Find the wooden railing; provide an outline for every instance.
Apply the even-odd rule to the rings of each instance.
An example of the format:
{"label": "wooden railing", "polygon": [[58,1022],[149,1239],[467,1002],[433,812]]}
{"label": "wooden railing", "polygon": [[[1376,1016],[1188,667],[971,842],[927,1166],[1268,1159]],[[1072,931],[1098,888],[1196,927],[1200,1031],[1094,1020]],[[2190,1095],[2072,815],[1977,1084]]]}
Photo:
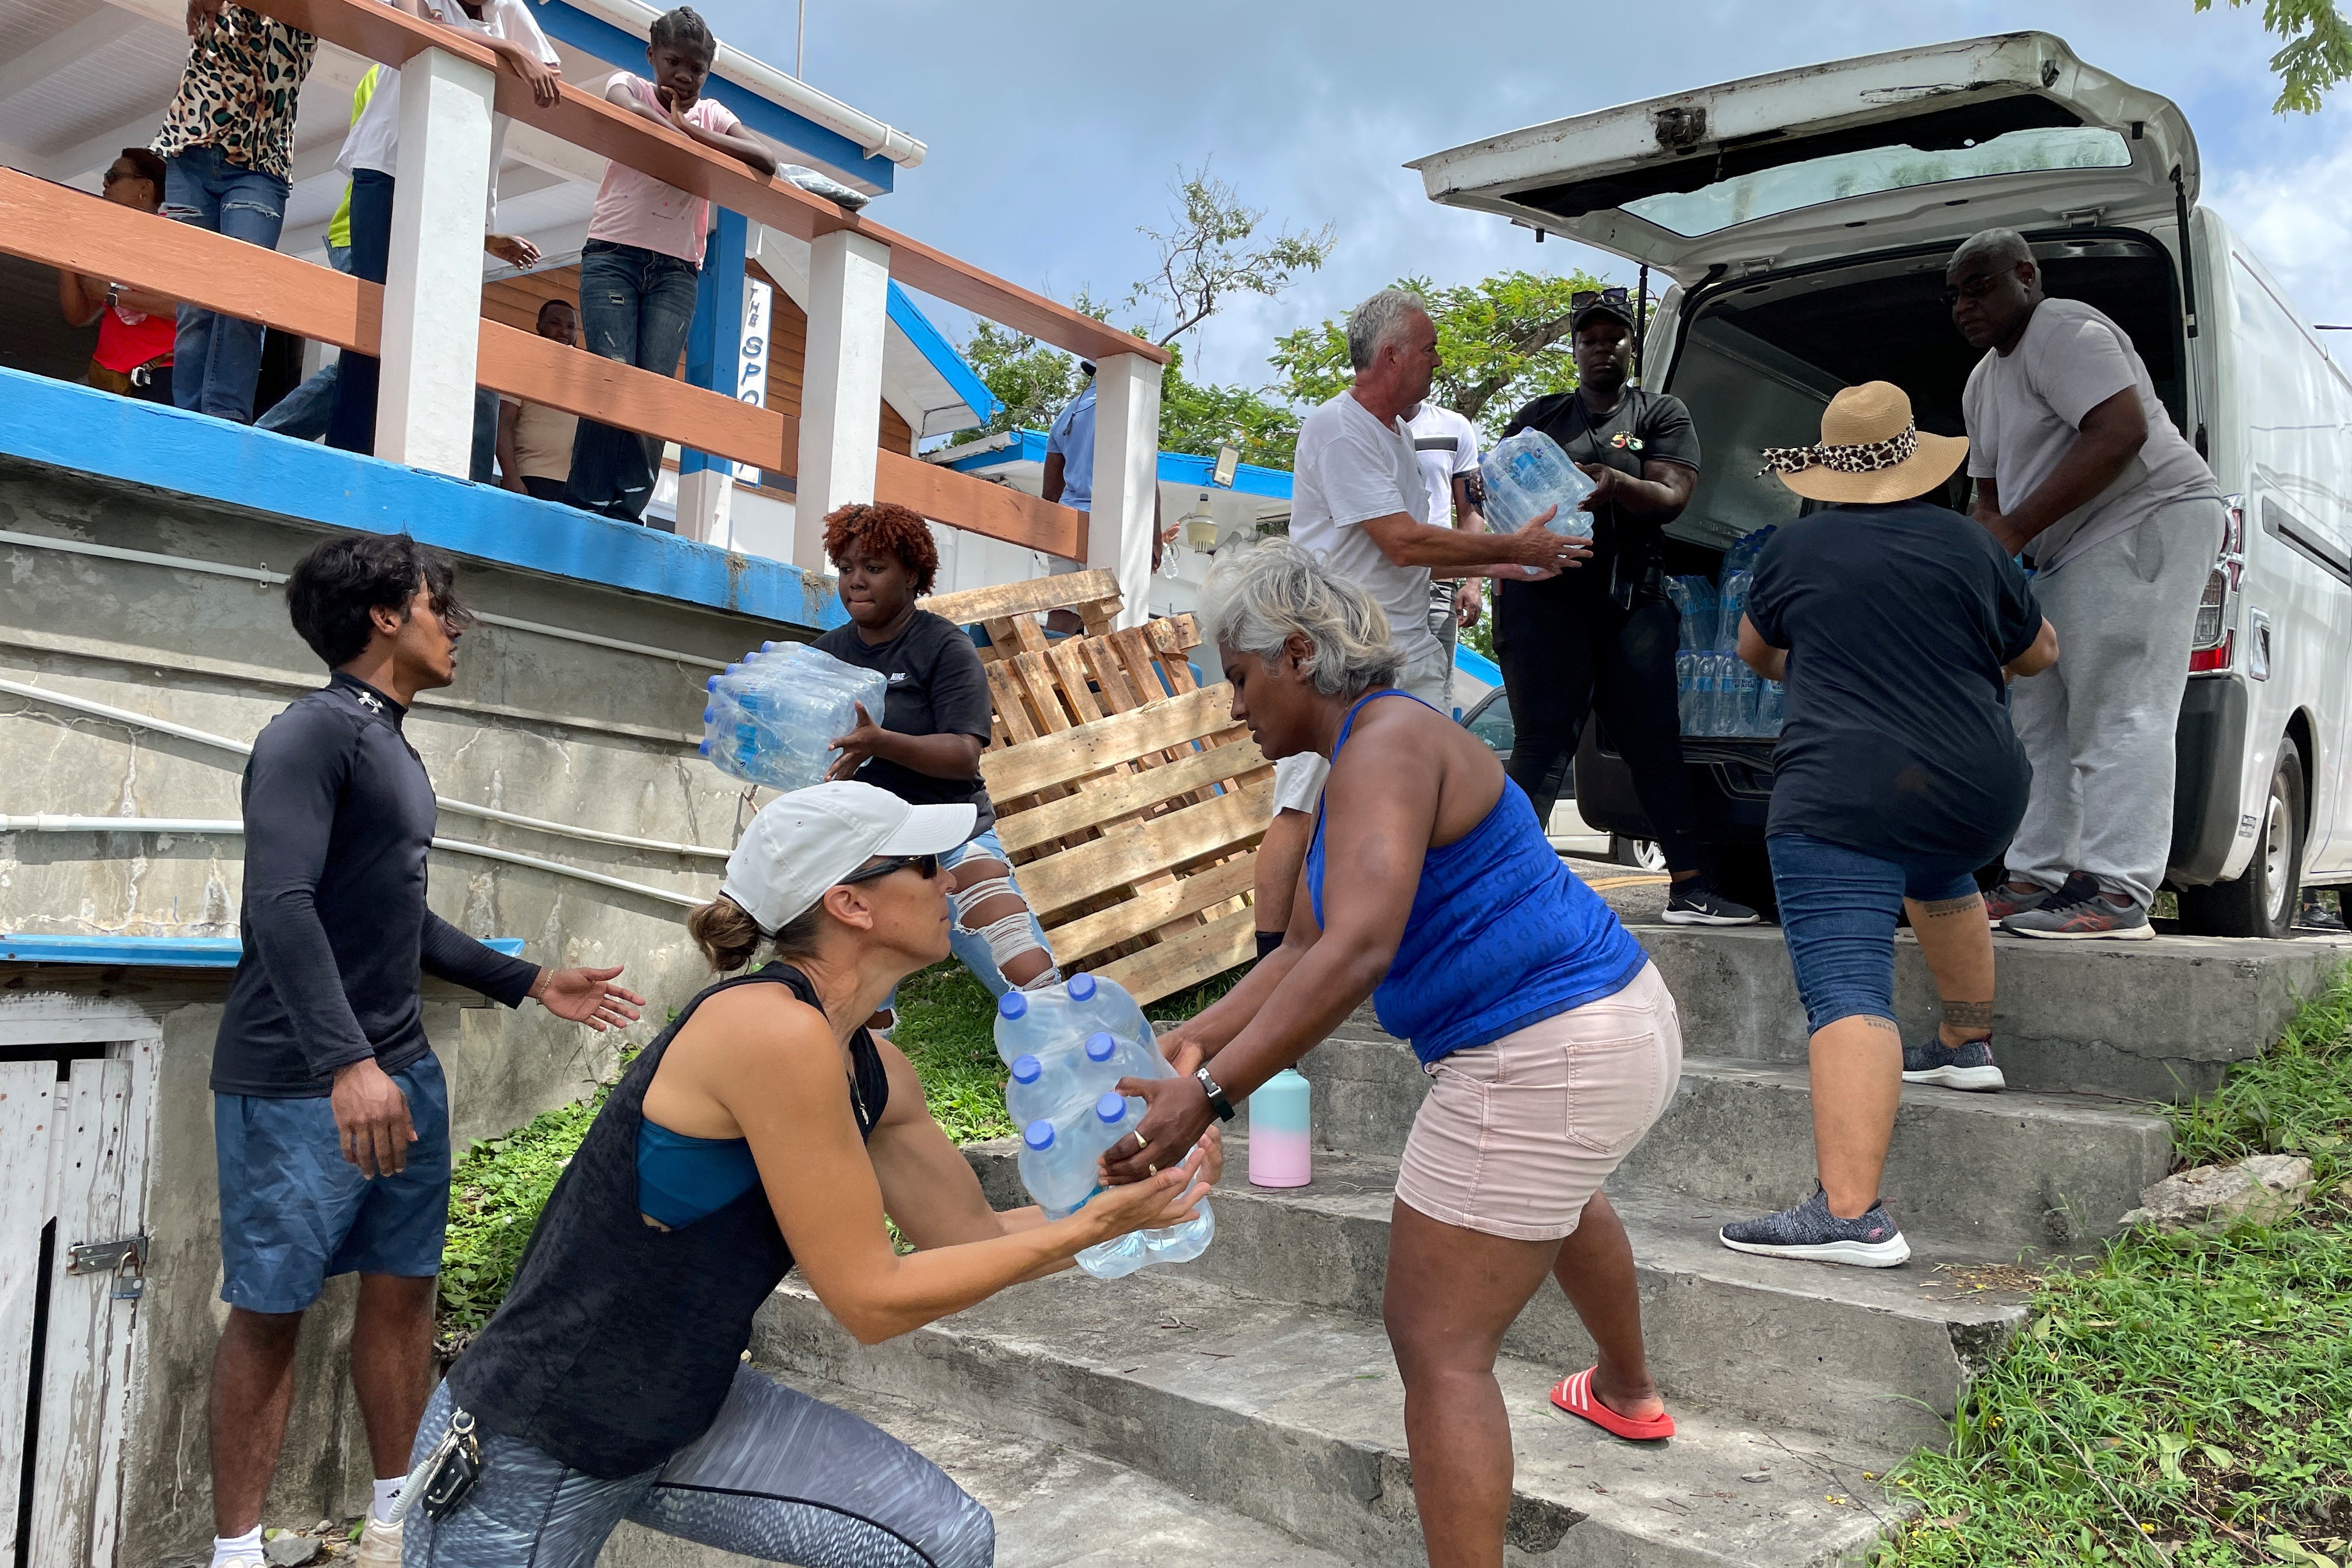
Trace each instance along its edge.
{"label": "wooden railing", "polygon": [[[116,205],[0,166],[0,252],[169,294],[185,302],[366,354],[380,352],[383,287]],[[916,288],[1064,349],[1097,359],[1126,353],[1164,364],[1165,351],[812,195],[566,83],[559,102],[541,108],[518,77],[497,73],[497,110],[803,239],[848,229],[889,247],[892,275]],[[798,472],[799,426],[794,418],[488,321],[481,321],[475,380],[494,390],[776,472]],[[1011,489],[893,453],[877,451],[875,494],[950,525],[1066,558],[1087,559],[1088,516]],[[393,68],[432,47],[496,68],[495,57],[462,32],[425,23],[377,0],[252,0],[252,7]]]}

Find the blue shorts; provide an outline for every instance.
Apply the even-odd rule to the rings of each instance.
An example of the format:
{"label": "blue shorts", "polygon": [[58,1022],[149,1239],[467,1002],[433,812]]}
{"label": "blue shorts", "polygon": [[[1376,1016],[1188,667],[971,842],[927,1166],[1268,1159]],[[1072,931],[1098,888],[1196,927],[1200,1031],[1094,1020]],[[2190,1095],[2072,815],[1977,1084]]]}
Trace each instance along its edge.
{"label": "blue shorts", "polygon": [[1932,856],[1891,858],[1803,835],[1777,833],[1766,838],[1779,911],[1810,1030],[1817,1031],[1843,1018],[1865,1015],[1895,1021],[1893,940],[1904,900],[1936,901],[1976,896],[1975,863]]}
{"label": "blue shorts", "polygon": [[436,1058],[429,1052],[391,1078],[406,1098],[415,1137],[401,1173],[367,1179],[342,1154],[330,1098],[280,1099],[216,1092],[215,1112],[224,1272],[222,1300],[260,1314],[302,1311],[320,1295],[326,1278],[348,1272],[428,1278],[439,1274],[450,1194],[451,1161],[446,1087]]}

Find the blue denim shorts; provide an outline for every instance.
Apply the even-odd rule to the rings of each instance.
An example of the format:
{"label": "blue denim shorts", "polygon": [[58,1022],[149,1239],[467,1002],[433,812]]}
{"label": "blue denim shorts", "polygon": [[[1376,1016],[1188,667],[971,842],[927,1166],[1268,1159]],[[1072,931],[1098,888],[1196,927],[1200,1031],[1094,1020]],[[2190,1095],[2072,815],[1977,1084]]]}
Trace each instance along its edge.
{"label": "blue denim shorts", "polygon": [[1974,896],[1976,862],[1962,863],[1942,856],[1891,858],[1801,834],[1774,834],[1767,841],[1780,916],[1810,1031],[1816,1031],[1848,1016],[1869,1016],[1895,1021],[1893,940],[1904,900],[1936,901]]}
{"label": "blue denim shorts", "polygon": [[282,1099],[215,1093],[215,1115],[224,1273],[221,1299],[233,1306],[265,1314],[299,1312],[317,1300],[328,1277],[349,1272],[431,1278],[440,1271],[450,1191],[451,1160],[446,1082],[437,1059],[430,1052],[391,1077],[405,1096],[416,1137],[400,1173],[367,1179],[343,1156],[329,1098]]}

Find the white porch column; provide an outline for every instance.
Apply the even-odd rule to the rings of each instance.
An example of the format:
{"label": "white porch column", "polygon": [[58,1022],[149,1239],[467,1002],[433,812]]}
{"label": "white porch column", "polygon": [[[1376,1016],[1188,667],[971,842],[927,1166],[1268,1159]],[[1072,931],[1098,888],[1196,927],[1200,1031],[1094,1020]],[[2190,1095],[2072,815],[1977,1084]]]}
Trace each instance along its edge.
{"label": "white porch column", "polygon": [[483,263],[482,239],[489,168],[494,79],[491,69],[437,49],[426,49],[402,67],[398,165],[383,307],[375,453],[380,458],[464,478],[469,472]]}
{"label": "white porch column", "polygon": [[806,572],[829,571],[823,547],[824,517],[844,504],[873,500],[875,489],[887,320],[889,253],[887,246],[850,231],[834,231],[811,243],[805,358],[800,416],[799,466],[796,479],[793,563]]}
{"label": "white porch column", "polygon": [[1162,366],[1139,354],[1124,353],[1106,357],[1097,363],[1093,488],[1086,565],[1108,569],[1116,574],[1123,599],[1117,625],[1123,628],[1141,626],[1149,617],[1147,593],[1150,586]]}

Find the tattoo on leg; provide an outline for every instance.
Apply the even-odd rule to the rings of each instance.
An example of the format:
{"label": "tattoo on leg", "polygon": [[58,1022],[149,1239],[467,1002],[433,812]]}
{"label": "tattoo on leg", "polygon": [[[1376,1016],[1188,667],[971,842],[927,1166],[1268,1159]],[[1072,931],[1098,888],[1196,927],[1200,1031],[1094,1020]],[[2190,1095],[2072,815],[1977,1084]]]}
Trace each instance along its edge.
{"label": "tattoo on leg", "polygon": [[1874,1028],[1899,1036],[1899,1027],[1895,1021],[1874,1015],[1854,1015],[1856,1020]]}
{"label": "tattoo on leg", "polygon": [[1977,910],[1982,906],[1981,895],[1972,894],[1963,898],[1924,901],[1919,906],[1922,911],[1930,917],[1944,917]]}
{"label": "tattoo on leg", "polygon": [[1945,1024],[1956,1029],[1991,1029],[1993,1023],[1994,1002],[1990,1001],[1962,1001],[1944,998],[1941,1002],[1942,1019]]}

